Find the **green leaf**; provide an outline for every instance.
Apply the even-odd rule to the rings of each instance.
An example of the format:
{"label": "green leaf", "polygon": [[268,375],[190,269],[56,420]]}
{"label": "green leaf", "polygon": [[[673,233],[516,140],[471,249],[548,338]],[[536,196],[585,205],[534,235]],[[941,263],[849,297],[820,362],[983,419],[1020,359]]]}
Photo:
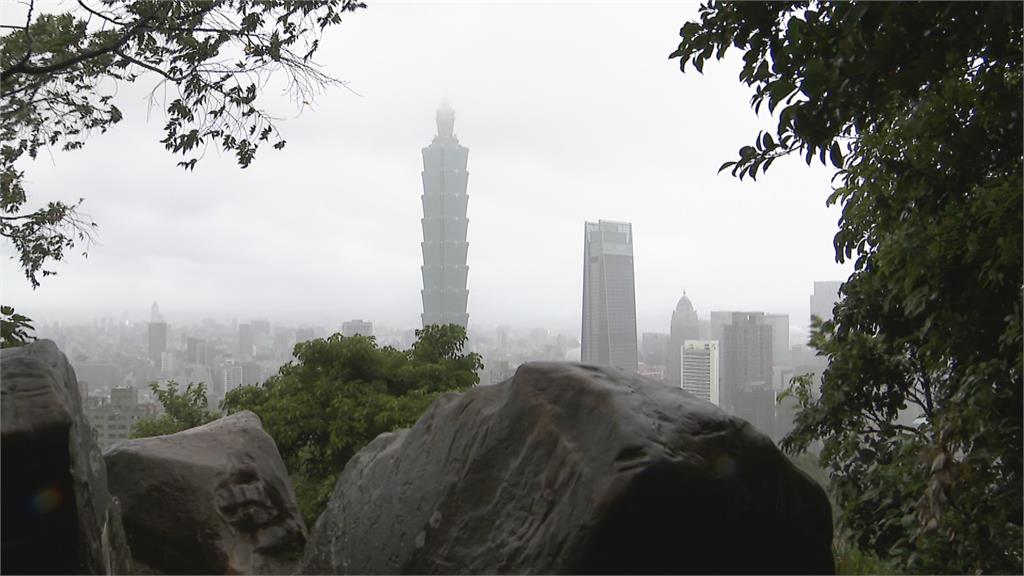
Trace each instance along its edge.
{"label": "green leaf", "polygon": [[835,168],[843,168],[843,157],[838,142],[834,141],[831,146],[829,154],[830,160]]}

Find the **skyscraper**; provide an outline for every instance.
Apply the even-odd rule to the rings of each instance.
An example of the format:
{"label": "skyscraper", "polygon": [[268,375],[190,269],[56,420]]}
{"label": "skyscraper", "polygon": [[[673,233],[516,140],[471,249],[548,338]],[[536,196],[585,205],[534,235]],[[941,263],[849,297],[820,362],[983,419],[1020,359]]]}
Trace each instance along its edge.
{"label": "skyscraper", "polygon": [[766,323],[772,326],[773,358],[772,362],[774,366],[781,366],[788,365],[790,361],[789,322],[789,318],[788,314],[776,314],[766,313],[764,317]]}
{"label": "skyscraper", "polygon": [[162,354],[167,350],[167,326],[156,302],[151,305],[151,316],[148,325],[148,350],[149,358],[158,370],[161,366]]}
{"label": "skyscraper", "polygon": [[842,283],[838,281],[815,281],[813,284],[813,293],[810,298],[810,313],[812,317],[817,316],[824,321],[831,320],[833,315],[832,312],[834,306],[839,299],[838,293]]}
{"label": "skyscraper", "polygon": [[719,354],[717,341],[685,340],[681,348],[680,361],[681,389],[716,405],[720,405],[719,372]]}
{"label": "skyscraper", "polygon": [[208,364],[208,350],[206,341],[198,338],[188,337],[186,343],[186,362],[190,365],[204,365]]}
{"label": "skyscraper", "polygon": [[468,178],[467,165],[468,149],[460,145],[453,131],[454,111],[446,104],[442,104],[436,115],[437,133],[430,145],[422,150],[424,168],[422,173],[423,189],[422,201],[424,217],[421,221],[423,232],[422,250],[424,263],[421,269],[423,280],[422,300],[423,304],[422,325],[457,323],[464,327],[468,325],[467,302],[468,294],[467,285],[468,267],[466,263],[468,248],[467,235],[468,221],[466,217],[468,200],[467,189]]}
{"label": "skyscraper", "polygon": [[153,362],[155,366],[159,368],[161,364],[161,354],[166,351],[167,339],[167,323],[151,323],[148,324],[148,347],[149,357]]}
{"label": "skyscraper", "polygon": [[700,323],[695,310],[691,302],[684,292],[672,314],[666,364],[666,383],[677,388],[681,385],[680,372],[680,352],[685,340],[697,340],[700,336]]}
{"label": "skyscraper", "polygon": [[720,395],[723,408],[747,420],[763,431],[770,432],[774,419],[774,391],[771,386],[773,379],[772,360],[773,354],[772,327],[761,312],[733,312],[730,323],[723,326],[721,386]]}
{"label": "skyscraper", "polygon": [[585,222],[582,334],[581,362],[617,367],[634,373],[638,369],[637,354],[636,312],[631,224],[603,220],[596,223]]}
{"label": "skyscraper", "polygon": [[239,339],[239,359],[248,359],[253,357],[255,346],[255,341],[253,329],[251,324],[246,323],[238,325]]}

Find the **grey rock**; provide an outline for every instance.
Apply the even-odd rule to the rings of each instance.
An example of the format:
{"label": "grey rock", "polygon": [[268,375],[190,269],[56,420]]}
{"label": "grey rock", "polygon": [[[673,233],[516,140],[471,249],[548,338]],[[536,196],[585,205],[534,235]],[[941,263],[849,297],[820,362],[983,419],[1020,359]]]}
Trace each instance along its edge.
{"label": "grey rock", "polygon": [[307,534],[285,466],[271,437],[263,430],[259,418],[247,410],[177,434],[127,441],[116,445],[105,454],[111,490],[121,502],[128,539],[138,572],[177,574],[285,574],[293,572],[303,552]]}
{"label": "grey rock", "polygon": [[325,574],[448,573],[833,573],[831,510],[823,489],[792,465],[767,437],[745,422],[678,389],[617,370],[567,363],[532,363],[521,366],[510,381],[439,398],[411,429],[379,436],[351,460],[342,473],[327,508],[313,528],[300,571]]}
{"label": "grey rock", "polygon": [[0,352],[0,437],[3,475],[2,486],[2,553],[0,563],[3,573],[48,573],[125,574],[131,572],[131,560],[117,504],[108,491],[106,471],[100,450],[94,441],[92,431],[84,415],[76,377],[66,358],[53,342],[44,340]]}

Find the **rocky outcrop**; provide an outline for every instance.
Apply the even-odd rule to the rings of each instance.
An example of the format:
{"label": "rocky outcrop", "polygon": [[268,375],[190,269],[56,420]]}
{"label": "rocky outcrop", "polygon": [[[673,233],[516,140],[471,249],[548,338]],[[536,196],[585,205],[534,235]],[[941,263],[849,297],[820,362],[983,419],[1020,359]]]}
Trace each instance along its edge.
{"label": "rocky outcrop", "polygon": [[532,363],[521,366],[513,378],[501,384],[441,397],[411,429],[378,437],[351,460],[340,477],[328,507],[314,526],[301,568],[302,573],[829,573],[833,571],[831,510],[823,490],[786,460],[769,439],[745,422],[677,389],[620,371],[566,363]]}
{"label": "rocky outcrop", "polygon": [[63,353],[50,341],[39,341],[16,348],[4,349],[0,355],[0,428],[2,432],[2,554],[0,558],[3,573],[46,573],[124,574],[131,572],[131,562],[117,505],[108,492],[106,472],[101,454],[84,415],[75,374]]}
{"label": "rocky outcrop", "polygon": [[306,539],[306,529],[298,509],[294,491],[278,451],[271,437],[265,433],[257,416],[250,412],[242,412],[175,434],[119,443],[105,454],[111,491],[121,502],[125,527],[138,572],[177,574],[291,574],[301,556]]}

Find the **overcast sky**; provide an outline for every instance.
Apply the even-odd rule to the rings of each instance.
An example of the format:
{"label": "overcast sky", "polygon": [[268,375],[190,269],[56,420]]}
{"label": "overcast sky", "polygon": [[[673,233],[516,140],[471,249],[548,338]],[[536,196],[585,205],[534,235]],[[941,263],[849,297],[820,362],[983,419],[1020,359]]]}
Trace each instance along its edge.
{"label": "overcast sky", "polygon": [[669,315],[685,289],[704,320],[710,310],[738,309],[790,313],[793,325],[804,325],[813,280],[845,279],[851,268],[835,263],[832,241],[840,210],[825,207],[832,171],[793,158],[777,162],[763,179],[741,181],[715,171],[772,120],[752,115],[748,89],[738,82],[739,54],[684,75],[667,55],[677,46],[679,26],[696,16],[698,3],[441,3],[372,2],[325,36],[318,62],[359,94],[335,87],[301,115],[272,89],[265,95],[289,144],[282,152],[263,148],[251,168],[240,170],[231,155],[210,151],[193,172],[183,172],[159,142],[165,117],[159,107],[149,112],[145,96],[157,81],[147,76],[117,95],[126,120],[73,153],[46,153],[23,167],[33,201],[86,198],[85,210],[101,227],[87,259],[74,253],[33,292],[4,244],[2,301],[49,321],[68,309],[136,310],[143,319],[155,299],[171,322],[188,310],[224,317],[337,321],[359,317],[395,327],[418,327],[421,308],[421,149],[432,140],[436,108],[446,96],[456,112],[455,134],[469,150],[469,309],[471,326],[547,326],[579,329],[584,221],[610,218],[633,223],[638,331],[668,331]]}

